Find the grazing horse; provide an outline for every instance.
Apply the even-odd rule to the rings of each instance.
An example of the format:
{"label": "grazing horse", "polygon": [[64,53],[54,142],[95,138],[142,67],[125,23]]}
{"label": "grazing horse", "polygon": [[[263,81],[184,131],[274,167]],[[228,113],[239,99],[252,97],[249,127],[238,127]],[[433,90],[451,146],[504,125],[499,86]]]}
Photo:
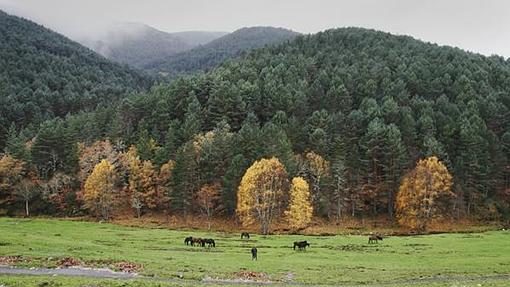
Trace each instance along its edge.
{"label": "grazing horse", "polygon": [[202,247],[205,247],[205,244],[208,244],[208,247],[215,247],[215,241],[212,239],[203,239],[202,243]]}
{"label": "grazing horse", "polygon": [[188,245],[192,244],[193,237],[189,236],[190,237],[186,237],[184,241],[185,244]]}
{"label": "grazing horse", "polygon": [[256,249],[255,247],[251,249],[252,259],[253,260],[257,260],[257,251],[258,253],[257,247]]}
{"label": "grazing horse", "polygon": [[306,251],[306,247],[311,245],[306,241],[301,241],[299,242],[294,242],[294,244],[293,249],[295,250],[297,245],[299,251],[304,251],[302,250]]}
{"label": "grazing horse", "polygon": [[191,242],[191,246],[195,246],[196,243],[199,246],[205,246],[204,241],[203,243],[203,239],[199,238],[195,238],[193,237]]}
{"label": "grazing horse", "polygon": [[378,243],[379,240],[383,241],[381,240],[383,240],[382,236],[378,235],[370,235],[368,241],[369,244],[374,243]]}
{"label": "grazing horse", "polygon": [[242,232],[241,235],[241,239],[247,238],[245,239],[250,239],[250,236],[248,232]]}

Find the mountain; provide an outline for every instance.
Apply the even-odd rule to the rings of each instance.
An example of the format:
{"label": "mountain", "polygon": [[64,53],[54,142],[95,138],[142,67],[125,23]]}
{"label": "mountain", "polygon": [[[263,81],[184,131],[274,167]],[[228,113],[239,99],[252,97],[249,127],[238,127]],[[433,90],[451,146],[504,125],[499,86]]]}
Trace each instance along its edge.
{"label": "mountain", "polygon": [[42,121],[56,117],[63,117],[70,113],[95,109],[99,104],[107,103],[133,92],[144,91],[152,84],[152,80],[145,75],[120,65],[112,63],[87,48],[33,22],[0,11],[0,148],[3,147],[7,130],[13,123],[19,128],[32,124],[37,126]]}
{"label": "mountain", "polygon": [[[201,185],[217,183],[221,186],[222,205],[228,214],[235,214],[237,188],[244,172],[254,161],[275,156],[284,164],[290,177],[302,176],[315,187],[311,191],[315,214],[329,218],[348,214],[363,216],[395,216],[395,200],[402,178],[424,157],[437,156],[453,176],[454,199],[437,199],[452,217],[510,218],[509,190],[510,166],[510,61],[498,56],[487,57],[455,48],[426,43],[410,37],[357,28],[341,28],[296,38],[284,44],[257,49],[235,60],[227,61],[209,72],[177,79],[167,86],[161,86],[146,94],[134,96],[117,111],[116,130],[127,145],[135,144],[145,159],[161,163],[174,159],[176,179],[171,194],[175,212],[194,212],[192,203]],[[332,175],[319,178],[316,172],[327,172],[329,162]],[[210,44],[220,48],[224,41],[219,39]],[[180,72],[188,70],[181,66]]]}
{"label": "mountain", "polygon": [[111,60],[140,68],[147,64],[167,57],[180,52],[188,50],[199,45],[204,44],[224,35],[226,33],[218,32],[210,32],[196,31],[172,33],[163,32],[147,25],[138,23],[119,23],[106,28],[103,32],[87,38],[78,39],[80,42]]}
{"label": "mountain", "polygon": [[186,31],[182,32],[178,32],[170,33],[173,35],[180,38],[189,45],[193,47],[206,44],[216,39],[224,36],[229,33],[225,32],[219,32],[199,31]]}
{"label": "mountain", "polygon": [[243,52],[273,44],[277,44],[294,38],[299,34],[288,29],[269,27],[251,27],[249,28],[242,28],[208,43],[187,51],[170,56],[165,59],[159,60],[144,66],[145,69],[153,70],[157,72],[174,76],[180,74],[188,74],[202,70],[207,70],[217,65],[227,59],[238,57]]}

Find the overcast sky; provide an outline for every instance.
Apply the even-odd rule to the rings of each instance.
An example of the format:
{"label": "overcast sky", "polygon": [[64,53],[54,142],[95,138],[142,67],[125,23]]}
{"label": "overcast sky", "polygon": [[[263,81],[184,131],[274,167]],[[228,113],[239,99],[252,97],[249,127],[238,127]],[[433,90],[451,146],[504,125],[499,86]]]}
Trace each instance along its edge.
{"label": "overcast sky", "polygon": [[10,13],[28,18],[75,39],[99,31],[101,27],[118,22],[141,22],[161,30],[171,32],[194,30],[223,31],[232,31],[244,26],[274,26],[288,28],[299,32],[312,33],[330,28],[352,26],[373,28],[398,34],[406,34],[427,41],[454,46],[488,55],[495,54],[510,57],[510,1],[505,0],[268,0],[107,0],[0,0],[0,8]]}

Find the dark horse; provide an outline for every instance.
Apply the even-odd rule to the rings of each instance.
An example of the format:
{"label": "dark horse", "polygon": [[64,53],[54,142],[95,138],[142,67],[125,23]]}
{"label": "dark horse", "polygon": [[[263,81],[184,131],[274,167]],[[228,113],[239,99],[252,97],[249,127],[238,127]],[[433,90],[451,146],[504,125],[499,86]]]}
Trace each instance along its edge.
{"label": "dark horse", "polygon": [[297,246],[299,248],[297,249],[301,251],[306,250],[306,247],[309,246],[311,245],[306,241],[301,241],[299,242],[294,242],[294,243],[293,249],[295,250]]}
{"label": "dark horse", "polygon": [[374,243],[378,243],[379,240],[383,241],[381,240],[383,240],[382,236],[376,235],[370,235],[368,241],[369,244]]}
{"label": "dark horse", "polygon": [[205,247],[205,243],[206,245],[207,243],[208,247],[215,247],[215,241],[212,239],[203,239],[202,242],[202,247]]}
{"label": "dark horse", "polygon": [[186,237],[184,241],[185,244],[188,245],[192,244],[193,237],[189,236],[190,237]]}
{"label": "dark horse", "polygon": [[241,235],[241,239],[247,238],[245,239],[250,239],[250,236],[248,232],[242,232]]}
{"label": "dark horse", "polygon": [[253,260],[257,260],[257,251],[258,253],[257,247],[256,249],[255,247],[251,249],[252,259]]}

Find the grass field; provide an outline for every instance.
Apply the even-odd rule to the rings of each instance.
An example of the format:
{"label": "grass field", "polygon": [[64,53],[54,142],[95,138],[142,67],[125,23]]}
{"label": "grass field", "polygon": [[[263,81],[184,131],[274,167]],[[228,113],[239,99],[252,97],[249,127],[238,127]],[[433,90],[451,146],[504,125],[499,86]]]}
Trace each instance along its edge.
{"label": "grass field", "polygon": [[[382,243],[368,245],[366,236],[319,236],[275,235],[267,236],[253,235],[250,241],[241,240],[238,234],[135,228],[106,224],[72,221],[38,219],[32,220],[0,218],[0,256],[21,255],[23,259],[14,264],[20,266],[36,266],[55,267],[60,258],[72,257],[92,266],[110,266],[113,262],[128,261],[143,266],[142,275],[158,278],[184,278],[183,283],[168,282],[104,280],[81,278],[0,275],[0,286],[38,286],[40,281],[53,283],[45,286],[84,286],[89,283],[95,286],[179,286],[207,278],[236,279],[241,271],[251,271],[267,274],[267,279],[279,283],[293,283],[357,285],[362,284],[397,286],[479,286],[510,286],[507,275],[510,275],[510,231],[493,231],[482,233],[456,234],[442,234],[423,236],[385,238]],[[189,247],[183,244],[184,237],[189,235],[214,238],[218,244],[216,248]],[[306,252],[292,251],[292,241],[306,240],[312,244]],[[250,249],[253,245],[259,249],[259,261],[251,261]]]}

